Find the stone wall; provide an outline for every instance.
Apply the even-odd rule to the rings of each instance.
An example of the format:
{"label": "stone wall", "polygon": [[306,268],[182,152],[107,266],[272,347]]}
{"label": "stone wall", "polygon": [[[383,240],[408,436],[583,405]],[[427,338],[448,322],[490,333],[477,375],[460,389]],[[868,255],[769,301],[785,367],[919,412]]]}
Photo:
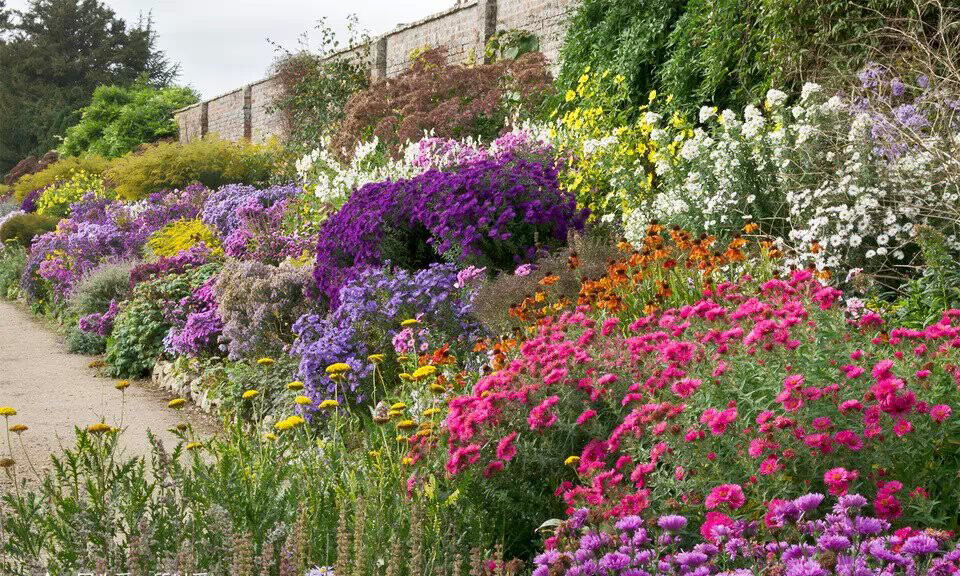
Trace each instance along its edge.
{"label": "stone wall", "polygon": [[[539,39],[541,49],[550,62],[555,62],[562,42],[567,20],[578,0],[462,0],[452,8],[412,23],[399,25],[393,30],[373,40],[370,47],[371,76],[375,79],[396,76],[409,67],[411,53],[426,46],[447,48],[449,60],[455,63],[468,63],[482,60],[487,39],[498,30],[522,29],[534,33]],[[282,89],[276,77],[269,77],[252,84],[174,112],[179,128],[180,142],[188,142],[209,133],[231,140],[247,138],[260,143],[274,136],[282,138],[284,130],[283,119],[269,110],[272,100]],[[351,54],[347,51],[331,57],[336,58]]]}

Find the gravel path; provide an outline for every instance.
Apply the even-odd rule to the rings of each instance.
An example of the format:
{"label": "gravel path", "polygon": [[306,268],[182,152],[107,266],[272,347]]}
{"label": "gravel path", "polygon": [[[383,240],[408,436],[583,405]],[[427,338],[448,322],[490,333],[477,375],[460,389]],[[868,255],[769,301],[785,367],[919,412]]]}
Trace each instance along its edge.
{"label": "gravel path", "polygon": [[[73,445],[74,427],[85,427],[102,419],[115,426],[121,422],[121,393],[114,388],[115,380],[99,377],[89,365],[94,358],[68,354],[61,338],[42,321],[15,303],[0,300],[0,405],[13,406],[19,414],[10,420],[10,424],[21,423],[30,427],[22,436],[23,444],[33,464],[38,468],[47,468],[50,454]],[[211,419],[189,408],[180,412],[167,408],[169,396],[154,388],[149,381],[134,381],[126,391],[123,424],[127,431],[120,438],[125,454],[146,455],[151,451],[145,431],[151,430],[161,438],[167,446],[173,446],[177,439],[167,430],[186,420],[202,435],[212,434],[216,429]],[[12,436],[14,459],[24,465],[23,450],[16,436]],[[0,434],[0,456],[7,453],[5,437]],[[0,486],[9,483],[5,475],[0,473]]]}

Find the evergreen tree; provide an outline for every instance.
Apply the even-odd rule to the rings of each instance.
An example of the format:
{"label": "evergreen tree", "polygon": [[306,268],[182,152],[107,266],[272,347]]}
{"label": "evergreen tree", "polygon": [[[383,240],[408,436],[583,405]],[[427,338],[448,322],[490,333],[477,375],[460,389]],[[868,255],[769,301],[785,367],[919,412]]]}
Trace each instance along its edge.
{"label": "evergreen tree", "polygon": [[78,120],[78,111],[88,103],[95,88],[100,84],[129,85],[140,79],[154,86],[167,85],[178,72],[155,47],[155,35],[149,17],[130,27],[108,7],[97,0],[33,0],[25,11],[8,10],[0,0],[0,139],[0,173],[4,173],[21,159],[30,154],[39,155],[57,146],[64,130]]}

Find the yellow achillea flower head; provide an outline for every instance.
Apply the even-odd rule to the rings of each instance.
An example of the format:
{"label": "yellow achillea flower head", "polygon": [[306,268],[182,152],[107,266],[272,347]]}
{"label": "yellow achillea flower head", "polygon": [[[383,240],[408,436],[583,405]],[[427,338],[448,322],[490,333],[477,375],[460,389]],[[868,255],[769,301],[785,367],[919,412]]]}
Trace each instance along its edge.
{"label": "yellow achillea flower head", "polygon": [[305,387],[304,386],[303,382],[299,381],[293,381],[287,384],[287,389],[295,391],[301,390]]}
{"label": "yellow achillea flower head", "polygon": [[341,362],[332,364],[326,368],[326,373],[331,375],[338,374],[342,374],[348,372],[352,370],[351,366],[346,363]]}
{"label": "yellow achillea flower head", "polygon": [[17,415],[17,411],[13,408],[9,406],[0,406],[0,416],[7,417],[13,416]]}
{"label": "yellow achillea flower head", "polygon": [[435,374],[437,370],[435,366],[430,365],[426,365],[420,367],[415,370],[411,376],[414,380],[418,381],[429,377]]}
{"label": "yellow achillea flower head", "polygon": [[569,456],[564,460],[564,464],[568,466],[576,466],[580,461],[580,457],[578,456]]}
{"label": "yellow achillea flower head", "polygon": [[386,355],[382,354],[372,354],[368,356],[368,360],[372,363],[374,364],[378,364],[384,361]]}
{"label": "yellow achillea flower head", "polygon": [[130,382],[127,380],[120,380],[115,384],[115,388],[120,391],[123,391],[130,386]]}
{"label": "yellow achillea flower head", "polygon": [[112,427],[103,422],[99,422],[88,426],[87,431],[91,433],[102,433],[111,431]]}
{"label": "yellow achillea flower head", "polygon": [[441,411],[437,408],[430,408],[423,411],[423,415],[426,416],[432,416],[440,412]]}
{"label": "yellow achillea flower head", "polygon": [[259,391],[255,389],[251,389],[243,392],[242,397],[244,399],[251,399],[255,397],[259,394]]}
{"label": "yellow achillea flower head", "polygon": [[21,424],[16,424],[14,425],[9,427],[9,431],[19,434],[29,429],[27,425]]}
{"label": "yellow achillea flower head", "polygon": [[320,409],[328,409],[335,408],[339,406],[339,401],[332,399],[327,399],[320,403]]}
{"label": "yellow achillea flower head", "polygon": [[372,458],[379,458],[381,454],[381,452],[379,451],[373,450],[368,452],[368,455]]}
{"label": "yellow achillea flower head", "polygon": [[296,404],[303,406],[312,404],[314,402],[310,398],[304,395],[298,395],[294,400]]}
{"label": "yellow achillea flower head", "polygon": [[265,433],[263,436],[264,439],[274,441],[278,438],[275,434],[271,433]]}
{"label": "yellow achillea flower head", "polygon": [[416,434],[416,436],[422,437],[426,437],[431,435],[434,431],[431,429],[420,429]]}
{"label": "yellow achillea flower head", "polygon": [[402,460],[402,464],[406,466],[412,465],[414,460],[410,457],[404,457]]}
{"label": "yellow achillea flower head", "polygon": [[184,406],[187,401],[183,398],[174,398],[168,402],[168,408],[178,409]]}
{"label": "yellow achillea flower head", "polygon": [[435,382],[430,385],[430,388],[431,392],[438,393],[442,393],[446,392],[446,388],[442,385],[438,383]]}
{"label": "yellow achillea flower head", "polygon": [[405,410],[408,406],[404,403],[402,402],[398,402],[391,405],[390,409],[392,410],[399,411]]}
{"label": "yellow achillea flower head", "polygon": [[388,419],[393,417],[400,416],[404,413],[400,410],[388,410],[387,415]]}
{"label": "yellow achillea flower head", "polygon": [[409,420],[403,420],[397,423],[397,428],[404,429],[409,429],[417,427],[416,421]]}
{"label": "yellow achillea flower head", "polygon": [[410,360],[411,357],[408,355],[400,355],[396,357],[399,362],[404,362]]}
{"label": "yellow achillea flower head", "polygon": [[195,450],[202,447],[202,443],[198,442],[191,442],[187,444],[186,444],[185,448],[188,450]]}
{"label": "yellow achillea flower head", "polygon": [[264,357],[257,360],[257,364],[263,366],[269,366],[274,364],[275,360],[271,358],[268,357]]}
{"label": "yellow achillea flower head", "polygon": [[275,429],[283,431],[291,429],[305,422],[303,418],[299,416],[291,416],[287,418],[279,421],[274,425]]}
{"label": "yellow achillea flower head", "polygon": [[401,380],[406,381],[410,381],[414,378],[411,374],[407,373],[401,373],[398,375]]}
{"label": "yellow achillea flower head", "polygon": [[401,327],[410,327],[415,326],[420,324],[420,321],[415,318],[410,318],[412,319],[407,319],[402,321],[401,323]]}

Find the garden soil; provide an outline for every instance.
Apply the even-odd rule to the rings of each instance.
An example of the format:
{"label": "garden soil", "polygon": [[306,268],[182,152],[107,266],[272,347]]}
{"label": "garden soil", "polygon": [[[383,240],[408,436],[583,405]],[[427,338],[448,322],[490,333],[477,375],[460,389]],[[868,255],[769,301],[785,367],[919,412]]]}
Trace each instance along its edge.
{"label": "garden soil", "polygon": [[[28,425],[29,429],[19,438],[12,433],[13,457],[17,462],[18,473],[32,477],[26,455],[41,474],[49,467],[49,456],[74,445],[74,427],[85,427],[102,420],[114,426],[120,425],[122,404],[124,433],[120,442],[125,455],[149,455],[151,448],[146,432],[150,430],[171,449],[177,440],[168,430],[183,422],[191,423],[198,436],[205,437],[217,430],[213,421],[191,407],[178,411],[167,407],[170,396],[153,387],[149,381],[133,381],[125,393],[125,401],[121,402],[121,393],[114,388],[116,380],[98,376],[90,364],[95,358],[69,354],[61,338],[42,320],[35,317],[15,303],[0,300],[0,405],[15,407],[18,413],[10,422]],[[0,429],[0,457],[7,455],[6,435]],[[7,475],[0,472],[0,486],[10,485]]]}

